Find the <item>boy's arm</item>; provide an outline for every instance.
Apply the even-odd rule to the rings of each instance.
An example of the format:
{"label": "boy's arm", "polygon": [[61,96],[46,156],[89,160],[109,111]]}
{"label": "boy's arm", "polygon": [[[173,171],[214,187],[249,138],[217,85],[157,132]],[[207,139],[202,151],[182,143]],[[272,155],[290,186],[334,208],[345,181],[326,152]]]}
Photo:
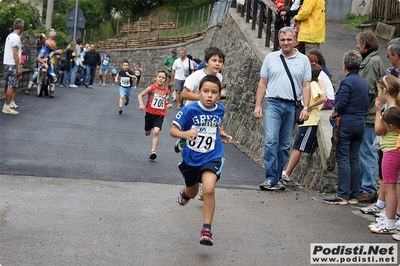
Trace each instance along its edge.
{"label": "boy's arm", "polygon": [[225,133],[223,129],[220,126],[219,128],[219,134],[223,143],[231,143],[232,139],[232,136],[229,135]]}
{"label": "boy's arm", "polygon": [[115,81],[116,82],[117,82],[119,77],[119,74],[118,71],[114,79]]}
{"label": "boy's arm", "polygon": [[173,125],[170,131],[170,135],[175,138],[180,138],[189,140],[194,140],[197,136],[197,127],[191,129],[186,131],[181,131],[177,125],[173,124]]}
{"label": "boy's arm", "polygon": [[148,86],[146,89],[141,92],[138,96],[139,110],[144,111],[146,110],[146,106],[143,103],[143,99],[144,95],[147,95],[151,90],[151,86]]}
{"label": "boy's arm", "polygon": [[199,95],[192,92],[186,87],[185,86],[182,92],[182,98],[187,100],[196,101],[200,100]]}

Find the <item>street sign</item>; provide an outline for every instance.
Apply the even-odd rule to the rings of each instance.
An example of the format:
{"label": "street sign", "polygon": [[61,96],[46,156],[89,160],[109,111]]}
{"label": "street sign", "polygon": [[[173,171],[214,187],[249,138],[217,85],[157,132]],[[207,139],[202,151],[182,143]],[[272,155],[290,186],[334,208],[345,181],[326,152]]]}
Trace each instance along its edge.
{"label": "street sign", "polygon": [[[77,19],[77,28],[85,28],[85,24],[86,20],[80,8],[78,6]],[[75,6],[69,14],[66,21],[66,27],[73,28],[74,26],[75,18],[76,8]]]}

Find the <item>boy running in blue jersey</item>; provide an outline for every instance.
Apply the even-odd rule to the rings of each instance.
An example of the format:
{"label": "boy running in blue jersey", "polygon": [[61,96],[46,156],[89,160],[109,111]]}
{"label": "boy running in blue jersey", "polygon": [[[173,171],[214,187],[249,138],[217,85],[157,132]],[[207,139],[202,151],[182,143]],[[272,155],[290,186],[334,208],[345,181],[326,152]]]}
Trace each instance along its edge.
{"label": "boy running in blue jersey", "polygon": [[232,138],[221,129],[220,125],[225,112],[225,108],[222,104],[218,102],[222,87],[220,80],[215,76],[207,75],[200,81],[199,92],[200,100],[184,107],[177,113],[173,121],[173,125],[170,131],[172,137],[185,139],[186,143],[182,151],[182,161],[178,167],[182,174],[186,185],[181,191],[178,198],[178,203],[182,206],[186,204],[197,195],[199,188],[199,183],[203,183],[203,195],[204,199],[203,212],[203,227],[200,234],[200,244],[212,246],[213,242],[211,227],[215,208],[215,185],[222,172],[224,164],[224,150],[223,143],[230,143]]}

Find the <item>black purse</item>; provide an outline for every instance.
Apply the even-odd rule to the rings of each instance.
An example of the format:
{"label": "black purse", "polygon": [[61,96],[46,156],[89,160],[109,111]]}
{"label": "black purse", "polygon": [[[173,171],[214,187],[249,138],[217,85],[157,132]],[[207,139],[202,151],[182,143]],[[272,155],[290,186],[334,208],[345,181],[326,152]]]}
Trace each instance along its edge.
{"label": "black purse", "polygon": [[284,58],[282,54],[280,56],[281,59],[287,74],[291,83],[293,93],[294,97],[295,105],[295,119],[296,123],[300,125],[304,124],[304,121],[300,120],[300,114],[304,107],[300,100],[299,102],[297,99],[297,96],[295,90],[295,88],[293,80],[286,63]]}

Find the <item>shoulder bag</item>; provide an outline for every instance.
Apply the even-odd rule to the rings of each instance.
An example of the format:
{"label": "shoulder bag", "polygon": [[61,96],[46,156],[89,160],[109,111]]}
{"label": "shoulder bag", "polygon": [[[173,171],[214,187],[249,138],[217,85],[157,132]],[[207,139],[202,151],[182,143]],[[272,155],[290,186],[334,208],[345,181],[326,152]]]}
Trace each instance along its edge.
{"label": "shoulder bag", "polygon": [[300,125],[304,123],[305,122],[299,119],[300,115],[301,112],[304,108],[301,102],[297,100],[297,95],[296,95],[294,83],[291,75],[287,65],[284,58],[282,54],[280,56],[281,59],[287,74],[291,83],[293,93],[294,97],[295,105],[295,119],[296,123]]}

